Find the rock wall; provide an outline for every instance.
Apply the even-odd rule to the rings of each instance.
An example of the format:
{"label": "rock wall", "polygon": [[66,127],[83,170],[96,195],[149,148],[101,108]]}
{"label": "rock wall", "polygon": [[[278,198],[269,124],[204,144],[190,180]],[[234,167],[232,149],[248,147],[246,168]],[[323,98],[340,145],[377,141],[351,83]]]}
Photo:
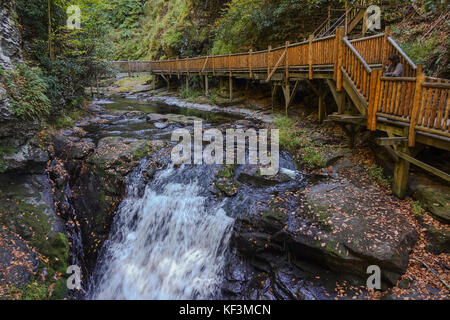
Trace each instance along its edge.
{"label": "rock wall", "polygon": [[[34,141],[36,134],[40,127],[39,121],[35,120],[26,120],[17,116],[11,105],[7,91],[0,81],[0,172],[13,171],[28,173],[35,170],[40,171],[44,168],[47,160],[46,154],[38,147],[36,141]],[[18,64],[23,62],[22,52],[21,48],[22,40],[17,21],[17,17],[14,0],[2,0],[0,3],[0,69],[12,69]]]}
{"label": "rock wall", "polygon": [[0,65],[4,68],[10,68],[14,65],[12,64],[22,61],[21,44],[21,37],[18,26],[16,22],[15,2],[12,0],[2,0],[0,3]]}

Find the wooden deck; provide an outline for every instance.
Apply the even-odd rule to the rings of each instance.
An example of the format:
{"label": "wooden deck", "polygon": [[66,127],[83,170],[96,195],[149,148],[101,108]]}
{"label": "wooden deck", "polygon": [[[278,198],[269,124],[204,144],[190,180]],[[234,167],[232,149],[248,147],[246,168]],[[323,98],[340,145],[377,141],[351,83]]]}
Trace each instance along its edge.
{"label": "wooden deck", "polygon": [[[338,105],[338,112],[327,117],[331,120],[355,126],[365,125],[371,131],[385,131],[392,142],[382,144],[392,154],[396,161],[394,192],[402,198],[405,194],[410,162],[450,182],[450,175],[429,166],[413,158],[420,146],[427,145],[450,151],[450,111],[449,102],[450,80],[427,77],[400,48],[389,34],[389,28],[382,34],[350,40],[344,34],[344,28],[336,28],[335,34],[320,38],[311,35],[308,41],[293,44],[287,43],[282,47],[272,48],[262,51],[239,53],[218,56],[214,55],[194,58],[157,61],[117,61],[111,62],[122,72],[148,72],[168,78],[174,76],[179,77],[204,76],[207,88],[209,76],[229,78],[230,98],[232,98],[232,78],[246,78],[274,84],[282,87],[285,98],[286,113],[292,100],[299,81],[307,81],[315,79],[324,79]],[[404,77],[398,78],[383,77],[381,69],[391,54],[398,54],[404,67]],[[346,101],[351,102],[360,115],[349,116],[345,109]],[[315,89],[319,97],[319,115],[323,118],[323,110],[320,111],[322,95]]]}

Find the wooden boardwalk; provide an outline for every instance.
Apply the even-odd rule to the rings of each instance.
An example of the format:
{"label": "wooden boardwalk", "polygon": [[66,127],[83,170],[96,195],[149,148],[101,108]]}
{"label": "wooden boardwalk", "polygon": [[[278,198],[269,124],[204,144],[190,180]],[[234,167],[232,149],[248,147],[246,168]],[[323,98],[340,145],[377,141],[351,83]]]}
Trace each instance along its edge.
{"label": "wooden boardwalk", "polygon": [[[426,77],[420,65],[416,66],[389,35],[389,28],[381,34],[353,39],[346,38],[344,27],[336,28],[333,35],[317,38],[313,34],[307,41],[292,44],[288,42],[282,47],[224,55],[157,61],[119,61],[111,62],[122,72],[148,72],[162,77],[169,83],[171,77],[185,77],[187,86],[189,77],[196,76],[204,76],[207,89],[209,76],[229,78],[230,99],[232,99],[233,78],[245,78],[272,84],[273,92],[278,87],[282,88],[285,99],[286,114],[293,99],[299,81],[307,81],[319,96],[319,118],[337,122],[347,127],[347,131],[354,131],[362,125],[373,131],[379,130],[387,133],[387,137],[378,139],[378,143],[386,148],[395,161],[394,193],[400,197],[405,195],[410,162],[450,182],[450,175],[413,158],[425,144],[450,151],[450,109],[449,104],[450,80]],[[393,54],[398,54],[404,67],[404,76],[400,78],[384,77],[381,72],[388,57]],[[331,92],[338,106],[338,111],[328,116],[324,114],[323,97],[325,93],[311,82],[314,79],[322,79]],[[350,104],[355,111],[348,110]]]}

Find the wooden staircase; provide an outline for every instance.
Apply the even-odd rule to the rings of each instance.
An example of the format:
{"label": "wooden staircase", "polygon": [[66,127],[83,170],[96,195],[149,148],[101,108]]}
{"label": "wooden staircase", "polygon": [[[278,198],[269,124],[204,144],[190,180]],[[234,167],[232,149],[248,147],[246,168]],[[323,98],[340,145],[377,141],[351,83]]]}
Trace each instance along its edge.
{"label": "wooden staircase", "polygon": [[[343,27],[345,35],[351,34],[362,21],[361,33],[364,35],[366,30],[364,23],[365,19],[366,10],[368,6],[366,1],[358,1],[356,5],[349,8],[341,9],[332,9],[330,6],[328,9],[328,18],[312,33],[315,39],[317,38],[321,38],[336,34],[337,28]],[[333,18],[332,13],[334,11],[339,12],[344,11],[344,13],[337,17]]]}

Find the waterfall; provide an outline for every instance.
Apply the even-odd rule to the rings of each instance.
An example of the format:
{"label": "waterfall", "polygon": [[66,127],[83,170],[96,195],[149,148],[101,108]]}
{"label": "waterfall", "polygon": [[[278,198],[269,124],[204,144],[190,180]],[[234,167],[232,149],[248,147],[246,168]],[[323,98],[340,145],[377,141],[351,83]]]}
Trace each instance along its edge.
{"label": "waterfall", "polygon": [[168,178],[178,173],[172,167],[158,173],[153,180],[145,188],[143,195],[139,190],[137,180],[129,184],[126,198],[119,208],[109,240],[105,242],[102,255],[89,290],[89,298],[97,299],[208,299],[217,297],[222,281],[222,272],[225,261],[225,255],[234,221],[221,207],[207,207],[206,202],[207,198],[201,195],[206,191],[195,180],[188,183],[175,182]]}

